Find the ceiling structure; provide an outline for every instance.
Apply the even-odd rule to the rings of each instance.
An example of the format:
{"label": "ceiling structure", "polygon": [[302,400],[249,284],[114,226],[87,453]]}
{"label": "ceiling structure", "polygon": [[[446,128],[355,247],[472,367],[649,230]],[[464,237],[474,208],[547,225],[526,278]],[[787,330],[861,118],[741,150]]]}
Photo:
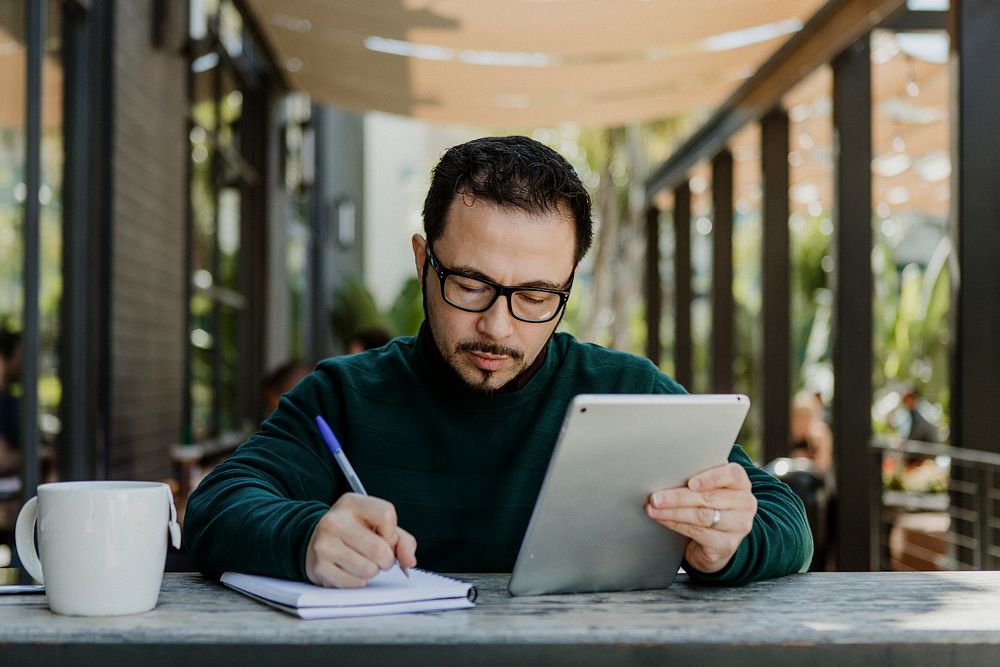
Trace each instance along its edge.
{"label": "ceiling structure", "polygon": [[824,4],[823,0],[507,0],[247,0],[292,85],[321,101],[357,110],[381,110],[434,122],[490,127],[550,127],[566,122],[595,126],[612,126],[716,108]]}

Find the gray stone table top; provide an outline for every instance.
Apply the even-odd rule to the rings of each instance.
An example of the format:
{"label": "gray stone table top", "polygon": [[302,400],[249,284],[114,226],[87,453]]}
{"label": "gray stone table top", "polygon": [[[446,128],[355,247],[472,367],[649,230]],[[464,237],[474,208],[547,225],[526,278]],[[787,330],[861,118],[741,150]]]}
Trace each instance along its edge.
{"label": "gray stone table top", "polygon": [[942,573],[809,573],[736,588],[714,588],[695,585],[682,578],[666,590],[512,598],[506,591],[507,575],[460,575],[477,586],[480,595],[474,609],[390,616],[302,621],[252,600],[196,574],[166,573],[157,609],[144,614],[109,618],[75,618],[51,614],[42,595],[0,596],[0,664],[37,663],[41,657],[71,656],[80,662],[170,664],[183,660],[219,665],[294,660],[299,664],[330,662],[331,656],[388,664],[405,660],[410,664],[470,661],[499,664],[524,657],[580,664],[678,659],[687,664],[721,664],[735,659],[742,664],[869,664],[1000,665],[1000,572],[946,572]]}

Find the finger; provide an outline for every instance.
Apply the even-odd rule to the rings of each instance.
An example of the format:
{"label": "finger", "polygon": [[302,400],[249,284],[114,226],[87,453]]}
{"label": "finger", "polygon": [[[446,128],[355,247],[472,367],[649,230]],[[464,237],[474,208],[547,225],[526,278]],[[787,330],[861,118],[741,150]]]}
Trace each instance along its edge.
{"label": "finger", "polygon": [[[377,575],[380,570],[388,569],[388,567],[382,567],[380,564],[355,550],[348,545],[344,544],[334,550],[331,562],[350,576],[363,579],[367,581]],[[394,558],[389,561],[389,567],[394,562]]]}
{"label": "finger", "polygon": [[701,494],[684,487],[664,489],[651,494],[649,501],[653,506],[661,508],[691,506],[699,506],[704,504],[703,499]]}
{"label": "finger", "polygon": [[719,488],[750,489],[752,485],[744,468],[736,463],[728,463],[728,464],[706,470],[688,479],[687,487],[694,491],[702,491]]}
{"label": "finger", "polygon": [[338,534],[340,538],[346,546],[374,564],[381,570],[386,570],[392,567],[396,559],[394,552],[394,546],[364,524],[358,523],[347,527]]}
{"label": "finger", "polygon": [[[729,534],[739,540],[751,532],[756,512],[754,508],[730,510],[719,510],[719,522],[712,526],[715,516],[715,508],[677,508],[659,509],[647,504],[646,513],[649,517],[668,528],[675,529],[681,525],[700,529],[706,531]],[[689,532],[685,529],[682,534],[690,536]]]}
{"label": "finger", "polygon": [[312,583],[326,587],[353,588],[361,587],[366,584],[368,577],[364,576],[357,576],[344,571],[337,562],[340,558],[340,551],[348,549],[339,538],[329,535],[322,535],[322,521],[315,531],[307,551],[307,576]]}
{"label": "finger", "polygon": [[417,565],[417,560],[415,554],[417,546],[416,540],[412,534],[400,528],[396,528],[399,538],[396,545],[395,554],[399,562],[403,567],[412,568]]}
{"label": "finger", "polygon": [[396,522],[396,509],[389,501],[371,496],[361,496],[355,493],[345,493],[334,503],[334,507],[343,507],[349,510],[373,530],[383,537],[392,537],[395,544]]}
{"label": "finger", "polygon": [[702,548],[710,550],[726,550],[735,542],[740,541],[731,533],[683,522],[661,521],[661,525],[682,535],[699,544]]}
{"label": "finger", "polygon": [[701,492],[696,492],[683,487],[675,489],[669,489],[655,492],[650,498],[650,503],[658,508],[697,507],[707,507],[721,509],[744,509],[749,507],[752,496],[748,489],[737,490],[728,488],[712,489]]}
{"label": "finger", "polygon": [[370,528],[383,537],[391,546],[395,546],[398,538],[396,534],[397,526],[397,516],[394,506],[384,499],[368,496],[361,496],[354,494],[346,494],[342,497],[353,496],[348,502],[356,515]]}
{"label": "finger", "polygon": [[395,542],[391,543],[374,531],[363,513],[367,499],[357,495],[357,500],[339,501],[321,520],[318,526],[319,536],[318,549],[328,549],[341,543],[377,564],[380,569],[389,569],[395,561],[394,550]]}
{"label": "finger", "polygon": [[697,508],[681,508],[659,509],[652,508],[646,513],[652,518],[661,522],[681,523],[723,531],[727,530],[726,526],[735,524],[735,512],[719,512],[720,521],[713,526],[716,510],[708,507],[701,507]]}

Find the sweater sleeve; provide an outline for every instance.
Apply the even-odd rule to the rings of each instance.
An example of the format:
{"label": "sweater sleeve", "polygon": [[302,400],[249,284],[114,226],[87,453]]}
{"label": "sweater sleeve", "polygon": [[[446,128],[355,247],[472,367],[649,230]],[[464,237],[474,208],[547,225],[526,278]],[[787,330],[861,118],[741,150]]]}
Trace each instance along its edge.
{"label": "sweater sleeve", "polygon": [[[305,558],[308,543],[316,524],[333,502],[336,492],[332,466],[318,431],[310,426],[314,415],[320,412],[318,397],[329,390],[316,372],[282,399],[274,414],[229,459],[218,466],[202,481],[189,498],[184,523],[186,548],[194,564],[206,575],[217,576],[228,570],[306,581]],[[332,406],[324,406],[329,419]]]}
{"label": "sweater sleeve", "polygon": [[755,466],[739,445],[734,445],[728,461],[738,463],[744,467],[752,483],[752,491],[758,502],[758,508],[750,534],[744,539],[728,565],[718,572],[708,574],[697,571],[685,561],[683,567],[693,580],[706,584],[736,586],[775,577],[806,571],[813,555],[813,541],[802,502],[787,485]]}

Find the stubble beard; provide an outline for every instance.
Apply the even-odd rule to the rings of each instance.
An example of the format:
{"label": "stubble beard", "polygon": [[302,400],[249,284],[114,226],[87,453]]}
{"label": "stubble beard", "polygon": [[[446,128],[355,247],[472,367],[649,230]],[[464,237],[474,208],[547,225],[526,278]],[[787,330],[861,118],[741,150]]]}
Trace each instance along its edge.
{"label": "stubble beard", "polygon": [[[509,383],[515,380],[531,365],[525,362],[523,351],[515,348],[490,343],[478,340],[471,339],[459,342],[452,351],[445,353],[442,349],[442,354],[448,364],[463,381],[467,388],[478,394],[492,394],[500,391]],[[514,362],[513,373],[509,379],[501,384],[491,384],[498,372],[480,369],[473,366],[463,373],[460,363],[467,354],[479,352],[496,356],[506,356]],[[475,380],[470,375],[478,376]]]}

